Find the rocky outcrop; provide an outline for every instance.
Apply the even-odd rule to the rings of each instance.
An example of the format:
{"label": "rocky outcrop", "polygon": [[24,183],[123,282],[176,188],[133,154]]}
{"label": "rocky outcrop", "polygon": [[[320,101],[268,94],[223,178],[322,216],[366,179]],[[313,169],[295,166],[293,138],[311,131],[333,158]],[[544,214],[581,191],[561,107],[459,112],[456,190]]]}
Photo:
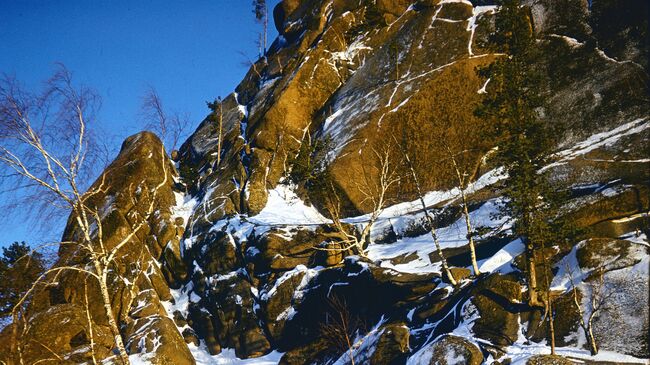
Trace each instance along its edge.
{"label": "rocky outcrop", "polygon": [[[488,154],[495,142],[485,138],[483,122],[472,113],[489,83],[477,76],[476,70],[501,56],[490,38],[494,9],[473,7],[469,2],[416,1],[364,1],[358,2],[282,1],[274,10],[274,22],[281,36],[270,48],[267,57],[256,61],[234,94],[224,100],[225,139],[222,163],[215,167],[214,115],[208,117],[180,150],[181,172],[199,205],[187,225],[193,229],[184,236],[194,242],[186,262],[194,291],[205,300],[218,279],[234,273],[256,292],[250,299],[254,310],[244,310],[262,323],[260,327],[272,347],[285,351],[284,363],[307,363],[330,357],[318,341],[319,325],[327,311],[327,299],[333,295],[343,297],[353,313],[374,324],[384,315],[406,322],[411,328],[442,320],[437,335],[458,324],[459,319],[450,320],[449,311],[462,311],[476,336],[502,348],[517,341],[522,326],[540,322],[535,310],[523,305],[522,280],[518,273],[474,279],[465,267],[453,268],[455,275],[472,283],[471,287],[449,294],[444,277],[391,272],[375,263],[343,258],[350,253],[327,255],[314,249],[332,240],[326,226],[246,225],[246,237],[236,235],[249,218],[265,208],[268,191],[291,171],[295,155],[306,142],[331,141],[329,168],[345,214],[368,211],[357,180],[372,163],[372,150],[388,139],[408,140],[418,152],[417,172],[425,191],[454,187],[452,166],[439,162],[449,158],[437,141],[443,139],[453,148],[472,145],[462,162],[474,179],[495,167]],[[575,226],[595,231],[594,236],[615,237],[643,226],[645,218],[619,222],[647,210],[644,194],[648,177],[644,170],[647,106],[641,104],[647,89],[647,72],[633,62],[612,58],[601,46],[594,18],[583,1],[558,2],[526,0],[543,55],[536,66],[549,75],[545,90],[550,100],[541,116],[547,120],[564,126],[557,163],[549,167],[559,187],[573,185],[575,195],[567,205]],[[503,235],[479,242],[481,259],[487,259],[510,241]],[[389,229],[382,239],[387,246],[403,236],[427,232],[415,217],[409,232]],[[444,249],[452,265],[468,266],[466,246]],[[555,264],[571,251],[573,243],[567,243],[538,257]],[[302,198],[320,208],[323,203],[318,193],[301,186]],[[391,258],[391,265],[403,265],[421,258],[413,252]],[[209,308],[212,329],[197,331],[218,333],[220,307]],[[499,193],[480,191],[469,197],[476,207]],[[452,199],[437,206],[454,220],[460,217]],[[396,202],[413,199],[413,186],[402,184]],[[559,301],[570,319],[572,309],[567,296]],[[558,330],[569,336],[577,330],[574,323]],[[590,138],[598,144],[592,149],[577,143]],[[613,180],[617,195],[601,188]],[[415,335],[410,344],[424,346],[423,338]],[[430,262],[440,261],[437,253],[431,248]],[[621,125],[621,136],[607,134]],[[441,226],[451,224],[443,217],[435,222]],[[582,186],[597,186],[585,193]],[[542,330],[530,337],[543,338]],[[213,338],[222,348],[224,339]]]}
{"label": "rocky outcrop", "polygon": [[[501,187],[498,174],[485,174],[498,167],[490,154],[496,142],[486,137],[486,124],[473,111],[491,85],[475,71],[504,56],[492,41],[494,7],[474,6],[485,1],[393,0],[332,1],[282,0],[272,13],[280,35],[263,58],[256,60],[236,91],[223,100],[221,116],[212,111],[169,162],[159,140],[148,132],[127,138],[119,155],[96,184],[108,186],[91,201],[102,213],[104,242],[110,249],[125,238],[153,198],[154,213],[119,253],[110,281],[111,303],[128,351],[140,359],[159,364],[194,364],[191,349],[217,355],[225,351],[244,359],[264,356],[275,350],[282,352],[280,364],[348,363],[393,364],[481,363],[490,357],[508,362],[507,346],[549,339],[540,310],[526,305],[523,255],[509,229],[511,221],[493,219]],[[539,117],[563,127],[553,162],[548,168],[556,186],[566,189],[570,196],[562,208],[581,235],[575,242],[564,242],[540,251],[535,260],[548,265],[537,274],[549,275],[555,287],[567,286],[562,264],[575,263],[578,297],[585,299],[593,282],[602,271],[623,307],[605,310],[595,329],[604,349],[642,357],[648,356],[647,272],[639,266],[647,262],[648,200],[648,76],[643,26],[648,22],[611,1],[594,0],[590,11],[586,1],[525,0],[542,55],[534,66],[549,76],[543,90],[548,100]],[[377,178],[376,151],[386,147],[393,162],[404,160],[400,144],[407,144],[423,192],[439,191],[427,197],[440,234],[449,234],[443,251],[459,284],[456,288],[440,272],[440,255],[429,241],[428,226],[415,195],[415,184],[405,177],[388,195],[389,204],[400,204],[384,214],[370,234],[375,256],[353,257],[327,219],[270,222],[260,219],[280,181],[297,192],[305,209],[325,212],[324,192],[314,188],[314,175],[307,181],[287,181],[303,152],[311,159],[313,145],[325,146],[330,188],[335,191],[342,217],[369,211],[369,198],[360,183]],[[75,272],[66,273],[36,294],[26,315],[31,325],[23,337],[34,340],[23,348],[28,364],[52,355],[39,343],[47,344],[63,360],[78,363],[90,360],[89,337],[93,332],[96,357],[106,359],[115,351],[96,284]],[[493,225],[475,227],[479,259],[488,269],[477,277],[471,272],[465,232],[452,236],[451,230],[461,231],[457,184],[449,150],[459,150],[459,161],[471,182],[486,177],[468,189],[471,215]],[[571,290],[554,291],[556,316],[564,321],[555,327],[559,345],[578,346],[578,315]],[[324,335],[324,327],[343,317],[353,324],[347,334],[356,342],[346,348]],[[58,265],[87,263],[88,258],[72,246],[61,246]],[[365,216],[343,220],[349,231],[362,227]],[[63,239],[73,241],[79,234],[71,218]],[[218,151],[216,122],[223,119],[222,151]],[[557,358],[537,357],[531,363],[556,363]],[[628,20],[607,24],[607,20],[629,14]],[[616,340],[626,334],[633,338],[632,345]],[[275,210],[292,209],[296,199]],[[635,322],[628,312],[639,314],[642,322]],[[151,192],[162,181],[158,194]]]}
{"label": "rocky outcrop", "polygon": [[[159,139],[151,133],[144,132],[128,138],[123,144],[120,153],[91,188],[101,186],[102,190],[90,198],[89,206],[96,206],[103,215],[102,225],[103,245],[107,251],[128,240],[116,253],[114,272],[107,276],[113,311],[122,331],[122,338],[131,353],[147,352],[154,358],[153,363],[193,364],[194,360],[178,331],[160,303],[173,299],[159,263],[164,249],[177,233],[170,208],[176,203],[172,188],[175,169],[169,160]],[[79,361],[91,359],[90,343],[92,335],[96,357],[103,358],[110,355],[115,345],[109,329],[97,281],[78,271],[62,270],[55,282],[36,293],[28,309],[28,321],[37,325],[31,334],[22,337],[26,344],[22,352],[23,360],[31,363],[54,356]],[[74,245],[61,245],[57,266],[72,265],[89,262],[86,253]],[[71,218],[65,231],[63,241],[74,241],[79,234],[75,221]],[[156,214],[147,215],[147,209],[152,203]],[[139,219],[147,219],[144,225],[139,224]],[[92,323],[92,333],[88,324]],[[43,338],[44,334],[53,338]]]}

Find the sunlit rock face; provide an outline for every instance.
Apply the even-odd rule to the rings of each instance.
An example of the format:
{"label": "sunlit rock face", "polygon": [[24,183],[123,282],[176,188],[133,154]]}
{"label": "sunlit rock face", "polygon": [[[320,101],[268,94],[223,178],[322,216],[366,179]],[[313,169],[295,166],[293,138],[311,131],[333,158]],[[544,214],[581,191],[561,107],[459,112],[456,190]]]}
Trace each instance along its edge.
{"label": "sunlit rock face", "polygon": [[[132,360],[164,364],[223,363],[236,357],[281,364],[476,364],[495,361],[525,362],[528,357],[548,351],[549,331],[543,312],[525,305],[523,244],[511,233],[512,220],[498,215],[503,175],[489,154],[497,142],[486,135],[486,123],[473,112],[491,86],[476,71],[503,56],[491,41],[496,9],[489,1],[391,0],[374,1],[284,0],[272,12],[279,34],[264,58],[256,61],[235,91],[223,100],[222,148],[219,152],[218,112],[210,113],[183,145],[176,165],[164,158],[158,138],[146,132],[129,138],[106,174],[110,189],[94,199],[107,207],[104,237],[114,245],[127,235],[131,217],[151,201],[148,192],[168,176],[155,198],[156,215],[122,250],[116,269],[127,279],[111,281],[112,304]],[[629,14],[628,6],[648,7],[641,1],[580,1],[526,0],[530,23],[542,53],[535,66],[545,74],[544,93],[547,101],[538,114],[546,122],[564,126],[550,169],[554,184],[569,191],[563,210],[583,235],[575,242],[561,242],[533,258],[542,267],[538,281],[550,283],[555,304],[557,343],[576,357],[588,352],[574,300],[587,302],[600,272],[616,303],[604,309],[593,329],[608,359],[648,358],[648,225],[650,166],[647,146],[650,133],[647,52],[647,15]],[[71,273],[37,295],[30,307],[32,326],[25,335],[54,349],[57,355],[74,364],[90,360],[82,278]],[[377,150],[386,149],[401,162],[401,144],[409,143],[425,204],[432,213],[441,250],[463,286],[454,289],[446,279],[413,183],[403,182],[388,194],[388,206],[370,231],[367,258],[340,249],[341,234],[331,218],[343,218],[341,226],[362,230],[372,207],[360,185],[379,176],[373,165]],[[340,203],[340,217],[332,217],[324,193],[287,178],[300,167],[301,147],[325,142],[332,187]],[[459,161],[466,173],[469,217],[476,230],[478,264],[483,275],[472,279],[470,257],[458,183],[447,149],[465,151]],[[89,301],[97,358],[109,358],[114,347],[99,298]],[[330,335],[339,318],[346,318],[352,344],[346,348]],[[85,260],[82,253],[61,249],[60,264]],[[25,351],[33,361],[49,356],[43,348],[31,344]],[[65,240],[79,234],[70,223]]]}
{"label": "sunlit rock face", "polygon": [[[168,316],[163,303],[173,298],[163,272],[169,270],[161,264],[166,246],[178,243],[178,230],[173,218],[172,208],[175,203],[173,187],[177,172],[169,160],[160,140],[153,133],[143,132],[128,138],[123,144],[120,153],[89,190],[97,190],[85,203],[98,211],[103,223],[94,225],[94,243],[98,252],[102,244],[107,253],[118,247],[107,281],[114,315],[119,323],[125,345],[133,353],[146,352],[159,363],[193,364],[194,360],[172,320]],[[62,270],[52,285],[48,285],[37,291],[28,308],[29,326],[21,337],[29,339],[21,350],[24,363],[36,363],[55,356],[73,363],[92,361],[93,353],[98,360],[111,356],[115,344],[99,289],[97,280],[80,271]],[[61,245],[55,266],[90,265],[89,253],[76,245]],[[62,241],[66,242],[78,240],[81,234],[73,216],[70,220]],[[11,344],[13,334],[5,330],[5,345]],[[18,354],[12,349],[10,361],[18,361]]]}

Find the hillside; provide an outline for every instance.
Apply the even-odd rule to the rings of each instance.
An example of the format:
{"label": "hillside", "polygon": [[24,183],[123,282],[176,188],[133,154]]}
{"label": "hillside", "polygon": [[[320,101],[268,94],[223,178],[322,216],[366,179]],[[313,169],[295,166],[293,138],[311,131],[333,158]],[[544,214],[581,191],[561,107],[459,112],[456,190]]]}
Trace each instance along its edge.
{"label": "hillside", "polygon": [[[262,58],[256,61],[238,87],[204,120],[177,152],[166,151],[156,135],[145,131],[126,139],[118,155],[97,183],[90,204],[97,208],[102,246],[120,248],[108,273],[111,308],[132,364],[548,364],[579,360],[589,364],[646,363],[650,357],[649,317],[650,267],[650,123],[647,4],[642,1],[524,0],[522,6],[540,52],[532,67],[542,72],[544,105],[538,112],[541,122],[558,127],[549,164],[543,167],[555,189],[564,192],[559,212],[577,234],[534,253],[538,280],[553,301],[554,337],[560,359],[537,355],[550,353],[549,312],[527,303],[525,242],[514,233],[515,218],[502,214],[507,174],[494,155],[497,142],[489,121],[475,112],[495,85],[476,71],[506,57],[493,38],[498,8],[489,1],[445,0],[283,0],[272,12],[279,35]],[[120,363],[99,287],[81,272],[63,271],[35,292],[20,322],[6,327],[0,336],[0,359],[8,364]],[[604,303],[592,327],[600,352],[593,357],[580,323],[599,296]],[[62,244],[56,266],[90,267],[88,253]],[[72,214],[62,240],[75,242],[84,234]],[[474,241],[479,275],[473,275],[469,236]],[[447,262],[454,278],[444,273]]]}

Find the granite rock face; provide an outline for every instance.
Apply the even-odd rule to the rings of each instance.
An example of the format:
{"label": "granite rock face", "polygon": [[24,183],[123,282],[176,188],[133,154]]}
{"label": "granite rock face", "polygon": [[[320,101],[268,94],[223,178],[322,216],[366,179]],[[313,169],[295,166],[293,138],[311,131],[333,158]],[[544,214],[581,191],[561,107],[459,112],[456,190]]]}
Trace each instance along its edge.
{"label": "granite rock face", "polygon": [[[498,168],[489,156],[496,142],[484,137],[484,123],[473,111],[490,85],[475,70],[503,56],[490,41],[495,10],[488,1],[394,0],[282,0],[272,12],[279,35],[264,58],[255,61],[235,91],[223,99],[222,151],[218,151],[217,111],[208,115],[170,161],[158,137],[146,132],[132,136],[95,186],[104,182],[108,188],[91,200],[102,211],[104,243],[111,248],[129,236],[116,261],[115,274],[109,275],[112,307],[129,354],[154,364],[195,364],[195,357],[273,358],[282,364],[412,364],[482,363],[487,360],[519,361],[507,346],[549,341],[540,310],[526,305],[522,249],[510,232],[508,220],[494,217],[500,198]],[[622,306],[607,307],[594,329],[602,349],[643,358],[649,357],[647,292],[648,236],[650,107],[648,95],[647,15],[630,14],[627,5],[648,6],[640,1],[583,0],[525,0],[532,28],[543,51],[535,66],[546,73],[546,107],[538,114],[547,122],[565,126],[550,169],[555,184],[570,193],[563,208],[574,226],[584,232],[577,242],[563,242],[538,254],[540,282],[552,282],[556,316],[567,320],[556,328],[562,346],[584,347],[566,267],[572,268],[580,300],[586,301],[599,274]],[[35,294],[26,314],[24,358],[28,364],[51,357],[52,352],[65,363],[91,362],[89,332],[93,332],[95,356],[110,363],[114,345],[96,283],[71,271]],[[388,195],[391,206],[371,230],[367,257],[355,256],[342,242],[347,236],[333,228],[331,207],[316,183],[294,182],[288,177],[302,166],[303,150],[325,145],[330,177],[347,233],[363,228],[370,206],[361,184],[379,176],[373,165],[377,149],[388,148],[394,157],[405,140],[415,148],[416,169],[441,241],[459,287],[453,288],[441,273],[440,262],[412,184],[404,183]],[[473,184],[468,191],[469,210],[476,227],[477,254],[484,274],[472,276],[455,175],[442,141],[452,150],[471,145],[461,162]],[[72,246],[61,246],[57,265],[85,265],[89,259]],[[0,360],[18,364],[12,345],[13,324],[0,334]],[[154,208],[145,225],[130,237],[131,228],[152,203]],[[80,234],[71,217],[63,238],[72,241]],[[557,362],[561,359],[538,356],[531,363]],[[628,334],[634,341],[620,341]]]}
{"label": "granite rock face", "polygon": [[[175,203],[173,180],[177,174],[160,141],[153,133],[144,132],[128,138],[123,144],[120,153],[91,188],[102,186],[103,190],[89,198],[88,206],[96,206],[103,215],[102,225],[103,245],[109,251],[125,242],[116,253],[114,263],[115,271],[108,274],[108,285],[114,314],[122,331],[122,339],[132,354],[147,353],[158,363],[194,364],[194,360],[180,334],[160,302],[173,300],[161,263],[164,249],[172,239],[178,239],[171,208]],[[92,360],[90,346],[92,336],[96,357],[103,358],[109,356],[115,346],[101,298],[97,281],[81,272],[63,269],[54,284],[45,286],[35,294],[27,313],[28,322],[36,325],[27,336],[26,346],[23,351],[23,360],[32,363],[55,356],[77,362]],[[61,245],[57,266],[85,265],[89,260],[87,254],[74,245]],[[62,241],[74,241],[80,233],[71,217]],[[146,214],[151,205],[155,214]]]}

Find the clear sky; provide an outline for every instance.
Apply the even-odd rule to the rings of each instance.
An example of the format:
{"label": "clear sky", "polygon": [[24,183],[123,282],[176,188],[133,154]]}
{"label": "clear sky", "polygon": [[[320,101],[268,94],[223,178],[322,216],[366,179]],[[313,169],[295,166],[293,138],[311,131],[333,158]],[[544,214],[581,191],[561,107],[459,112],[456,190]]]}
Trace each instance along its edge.
{"label": "clear sky", "polygon": [[[62,62],[73,74],[74,80],[94,88],[103,98],[98,120],[103,130],[110,134],[111,142],[118,149],[122,139],[141,130],[138,114],[143,94],[149,85],[157,90],[166,108],[190,115],[193,130],[207,113],[206,101],[231,93],[247,71],[241,51],[253,58],[257,55],[256,34],[261,28],[253,18],[251,0],[194,0],[188,1],[154,0],[0,0],[0,72],[14,75],[31,88],[36,88],[53,73],[55,62]],[[2,212],[0,220],[0,246],[23,240],[33,243],[59,238],[63,227],[57,227],[48,233],[39,232],[27,224],[19,212]],[[278,35],[269,19],[269,44]],[[269,2],[269,14],[280,0],[273,0]]]}

